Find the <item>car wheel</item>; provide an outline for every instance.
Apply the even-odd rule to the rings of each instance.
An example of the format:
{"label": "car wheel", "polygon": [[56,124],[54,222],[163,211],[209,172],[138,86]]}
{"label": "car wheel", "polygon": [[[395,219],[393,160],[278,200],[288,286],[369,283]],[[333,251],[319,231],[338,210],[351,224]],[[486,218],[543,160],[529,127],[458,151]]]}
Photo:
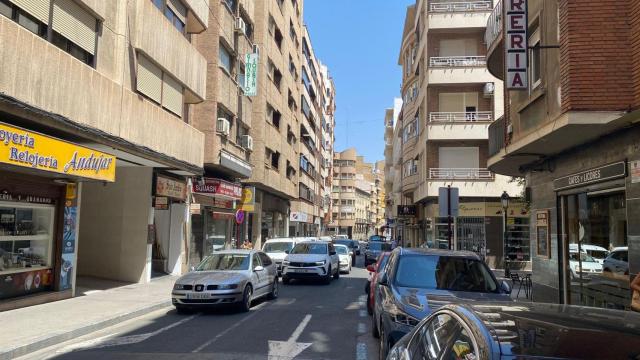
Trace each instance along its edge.
{"label": "car wheel", "polygon": [[283,274],[282,279],[283,284],[287,285],[290,284],[290,278],[288,276],[284,275]]}
{"label": "car wheel", "polygon": [[383,326],[380,326],[379,333],[380,346],[379,347],[379,360],[386,360],[389,349],[389,342],[387,341]]}
{"label": "car wheel", "polygon": [[339,266],[338,268],[333,276],[333,278],[337,280],[338,279],[340,278],[340,271]]}
{"label": "car wheel", "polygon": [[324,278],[324,283],[328,285],[331,282],[332,278],[332,270],[330,266],[328,270],[328,271]]}
{"label": "car wheel", "polygon": [[279,289],[278,286],[278,279],[276,278],[275,277],[271,292],[269,293],[267,297],[269,300],[273,300],[277,298],[278,296]]}
{"label": "car wheel", "polygon": [[372,324],[371,329],[372,335],[374,338],[378,338],[380,336],[379,332],[378,325],[375,314],[373,314],[372,319]]}
{"label": "car wheel", "polygon": [[252,289],[251,285],[247,285],[243,293],[243,299],[241,303],[240,304],[240,310],[243,312],[247,312],[249,311],[251,307],[252,295]]}

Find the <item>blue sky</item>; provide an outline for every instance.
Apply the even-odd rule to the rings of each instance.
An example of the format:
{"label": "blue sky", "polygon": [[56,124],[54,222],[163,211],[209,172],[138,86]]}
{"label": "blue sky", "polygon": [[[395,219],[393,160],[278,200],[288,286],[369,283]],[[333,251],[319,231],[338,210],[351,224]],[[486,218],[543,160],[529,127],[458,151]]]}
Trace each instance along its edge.
{"label": "blue sky", "polygon": [[336,85],[336,151],[341,151],[349,147],[353,147],[370,162],[384,159],[384,110],[393,106],[393,97],[399,97],[401,81],[401,69],[397,64],[399,49],[407,6],[413,4],[416,0],[305,0],[304,5],[304,18],[309,30],[315,54],[328,67]]}

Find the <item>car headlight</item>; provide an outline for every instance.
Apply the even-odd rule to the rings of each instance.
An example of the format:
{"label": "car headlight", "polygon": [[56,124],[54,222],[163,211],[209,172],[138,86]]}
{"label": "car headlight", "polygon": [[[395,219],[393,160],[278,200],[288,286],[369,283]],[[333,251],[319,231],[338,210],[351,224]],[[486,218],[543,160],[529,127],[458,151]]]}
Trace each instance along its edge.
{"label": "car headlight", "polygon": [[316,261],[315,264],[316,265],[320,265],[318,266],[325,265],[326,261],[324,260],[320,261]]}
{"label": "car headlight", "polygon": [[289,265],[289,261],[287,260],[283,260],[282,263],[284,265]]}
{"label": "car headlight", "polygon": [[223,285],[218,285],[217,289],[220,290],[227,290],[234,289],[238,288],[238,284],[227,284]]}
{"label": "car headlight", "polygon": [[182,284],[177,284],[177,282],[174,286],[174,290],[184,290],[184,285]]}
{"label": "car headlight", "polygon": [[400,308],[395,305],[392,305],[385,309],[389,314],[392,320],[396,323],[408,326],[413,327],[417,326],[420,321],[404,312]]}

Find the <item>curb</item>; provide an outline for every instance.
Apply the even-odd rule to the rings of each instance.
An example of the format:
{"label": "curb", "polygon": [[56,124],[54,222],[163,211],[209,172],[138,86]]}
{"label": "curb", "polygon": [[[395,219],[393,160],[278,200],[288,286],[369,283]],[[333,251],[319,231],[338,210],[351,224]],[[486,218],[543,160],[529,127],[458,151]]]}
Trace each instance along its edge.
{"label": "curb", "polygon": [[165,301],[157,303],[126,313],[118,315],[90,325],[86,325],[76,329],[63,333],[53,334],[39,338],[28,344],[14,347],[7,350],[0,350],[0,360],[9,360],[35,352],[87,334],[115,325],[124,321],[129,320],[172,305],[171,301]]}

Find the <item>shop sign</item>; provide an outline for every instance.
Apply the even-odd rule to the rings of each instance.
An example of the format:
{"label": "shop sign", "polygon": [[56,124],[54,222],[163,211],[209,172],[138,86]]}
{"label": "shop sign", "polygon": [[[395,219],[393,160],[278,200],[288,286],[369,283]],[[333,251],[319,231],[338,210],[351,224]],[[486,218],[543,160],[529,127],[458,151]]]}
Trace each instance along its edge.
{"label": "shop sign", "polygon": [[244,78],[245,85],[243,90],[245,96],[257,96],[257,78],[259,55],[256,53],[245,54],[245,80]]}
{"label": "shop sign", "polygon": [[640,183],[640,160],[634,160],[629,163],[629,170],[631,177],[631,183]]}
{"label": "shop sign", "polygon": [[242,189],[241,185],[225,181],[220,179],[210,178],[203,178],[199,181],[193,182],[192,188],[194,193],[210,195],[219,195],[229,197],[235,199],[240,200],[242,196]]}
{"label": "shop sign", "polygon": [[293,222],[308,222],[308,214],[307,214],[303,212],[291,212],[290,215],[290,221]]}
{"label": "shop sign", "polygon": [[506,33],[505,44],[507,89],[514,90],[524,90],[528,89],[528,56],[527,52],[528,48],[528,37],[527,33],[528,25],[527,0],[506,0],[504,4],[505,8],[505,19]]}
{"label": "shop sign", "polygon": [[397,215],[407,217],[412,216],[416,216],[417,210],[415,205],[398,205],[397,208]]}
{"label": "shop sign", "polygon": [[486,209],[485,208],[485,203],[480,202],[478,203],[463,203],[459,204],[459,216],[476,217],[484,217]]}
{"label": "shop sign", "polygon": [[246,212],[253,212],[255,209],[255,187],[247,186],[242,189],[242,194],[240,202],[239,209],[240,209]]}
{"label": "shop sign", "polygon": [[28,271],[4,275],[0,275],[0,298],[7,298],[26,295],[52,289],[54,278],[53,273],[51,269],[39,269],[41,270]]}
{"label": "shop sign", "polygon": [[10,193],[6,190],[2,190],[0,193],[0,201],[6,201],[23,202],[41,204],[54,204],[54,199],[46,197],[28,195],[18,194],[14,194]]}
{"label": "shop sign", "polygon": [[111,182],[115,181],[116,158],[111,155],[65,141],[60,140],[24,129],[12,126],[4,123],[0,123],[0,163],[69,175],[98,180]]}
{"label": "shop sign", "polygon": [[201,204],[197,203],[191,203],[190,206],[190,214],[195,215],[200,215],[201,213]]}
{"label": "shop sign", "polygon": [[536,212],[536,234],[537,250],[536,252],[538,256],[549,258],[551,257],[550,250],[549,218],[549,210],[541,210]]}
{"label": "shop sign", "polygon": [[159,196],[168,197],[180,200],[185,200],[187,187],[185,182],[176,180],[158,175],[156,178],[156,190],[155,195]]}
{"label": "shop sign", "polygon": [[555,179],[553,183],[555,191],[601,182],[626,176],[626,165],[624,161],[610,164],[584,171],[556,179]]}
{"label": "shop sign", "polygon": [[168,208],[168,198],[166,197],[155,196],[155,201],[154,208],[157,210],[167,210]]}

